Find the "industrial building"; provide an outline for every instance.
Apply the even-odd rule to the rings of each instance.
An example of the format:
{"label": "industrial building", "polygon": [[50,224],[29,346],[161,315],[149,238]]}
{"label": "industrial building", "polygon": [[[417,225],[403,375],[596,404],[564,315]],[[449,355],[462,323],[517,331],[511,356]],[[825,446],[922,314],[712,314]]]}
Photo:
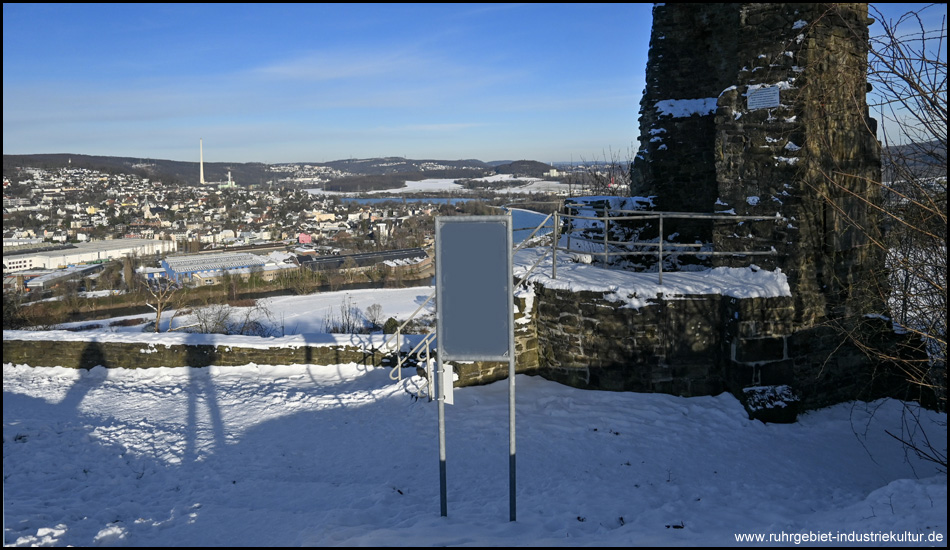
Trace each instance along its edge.
{"label": "industrial building", "polygon": [[177,241],[142,239],[116,239],[34,249],[3,252],[3,272],[33,269],[58,269],[73,265],[102,263],[130,256],[144,257],[169,254],[177,251]]}
{"label": "industrial building", "polygon": [[353,269],[360,271],[382,265],[392,269],[411,264],[414,268],[426,267],[432,262],[426,251],[420,248],[407,249],[347,255],[317,256],[298,255],[297,260],[301,267],[305,267],[313,271],[344,269],[347,263],[351,264]]}
{"label": "industrial building", "polygon": [[244,278],[257,274],[265,280],[270,280],[282,269],[297,269],[296,264],[289,264],[281,265],[276,262],[255,254],[245,253],[222,253],[218,254],[206,254],[171,257],[161,261],[161,265],[170,279],[182,283],[193,283],[201,285],[215,284],[219,278],[227,274]]}
{"label": "industrial building", "polygon": [[428,257],[426,252],[420,248],[408,249],[346,255],[322,256],[315,256],[301,255],[296,258],[302,267],[306,267],[314,271],[343,268],[347,260],[352,260],[353,267],[358,268],[371,267],[381,263],[403,260],[413,260],[420,261]]}

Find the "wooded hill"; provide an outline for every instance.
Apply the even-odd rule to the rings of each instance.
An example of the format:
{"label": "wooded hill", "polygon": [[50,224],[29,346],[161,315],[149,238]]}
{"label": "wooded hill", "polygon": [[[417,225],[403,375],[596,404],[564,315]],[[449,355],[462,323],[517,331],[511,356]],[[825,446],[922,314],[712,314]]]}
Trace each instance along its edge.
{"label": "wooded hill", "polygon": [[[407,180],[418,180],[436,178],[477,178],[495,173],[492,164],[473,159],[448,161],[444,160],[416,160],[397,157],[364,159],[348,159],[319,163],[284,163],[279,166],[306,165],[328,167],[345,174],[327,184],[327,188],[336,191],[363,191],[398,188]],[[18,179],[17,168],[32,167],[53,170],[67,167],[91,169],[111,174],[131,174],[160,180],[169,184],[198,184],[200,163],[155,159],[64,154],[3,155],[3,176],[13,179]],[[292,171],[275,171],[263,163],[204,163],[205,182],[224,182],[230,169],[234,181],[240,186],[257,185],[291,176]]]}
{"label": "wooded hill", "polygon": [[[168,184],[184,183],[189,184],[197,184],[199,179],[199,163],[157,159],[81,155],[64,153],[60,154],[3,155],[3,177],[17,178],[17,167],[31,167],[52,170],[69,167],[95,170],[110,174],[134,174],[144,178],[158,179]],[[281,175],[271,171],[264,163],[214,163],[204,162],[205,181],[209,182],[222,182],[227,180],[228,169],[233,179],[243,186],[263,183]]]}

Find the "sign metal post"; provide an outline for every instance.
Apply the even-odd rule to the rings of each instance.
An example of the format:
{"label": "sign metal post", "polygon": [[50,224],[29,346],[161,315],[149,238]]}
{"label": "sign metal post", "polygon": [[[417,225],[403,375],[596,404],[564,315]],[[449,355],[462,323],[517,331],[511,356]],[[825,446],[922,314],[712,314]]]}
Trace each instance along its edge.
{"label": "sign metal post", "polygon": [[512,259],[512,231],[511,216],[436,217],[436,277],[438,396],[441,516],[447,516],[445,426],[444,409],[446,390],[452,383],[451,374],[445,371],[442,361],[508,361],[509,367],[509,520],[516,521],[515,374],[514,314]]}

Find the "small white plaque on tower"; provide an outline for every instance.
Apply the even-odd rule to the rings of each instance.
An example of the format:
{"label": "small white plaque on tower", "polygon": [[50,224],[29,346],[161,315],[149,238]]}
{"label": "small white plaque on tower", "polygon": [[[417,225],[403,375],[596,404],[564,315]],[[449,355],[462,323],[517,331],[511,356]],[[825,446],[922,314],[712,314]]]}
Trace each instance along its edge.
{"label": "small white plaque on tower", "polygon": [[772,108],[780,106],[779,86],[769,86],[755,89],[750,89],[747,95],[748,99],[748,109],[753,110],[765,108]]}

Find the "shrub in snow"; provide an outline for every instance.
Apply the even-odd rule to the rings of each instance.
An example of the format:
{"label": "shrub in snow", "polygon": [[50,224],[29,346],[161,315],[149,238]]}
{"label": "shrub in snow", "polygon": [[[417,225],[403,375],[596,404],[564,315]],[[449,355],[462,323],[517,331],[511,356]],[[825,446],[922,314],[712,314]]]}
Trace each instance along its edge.
{"label": "shrub in snow", "polygon": [[383,325],[382,329],[384,334],[392,334],[396,332],[396,330],[399,326],[399,322],[394,318],[390,317]]}
{"label": "shrub in snow", "polygon": [[799,398],[789,385],[777,385],[775,386],[760,386],[743,388],[741,398],[751,418],[760,420],[764,422],[790,423],[796,420],[799,409]]}

